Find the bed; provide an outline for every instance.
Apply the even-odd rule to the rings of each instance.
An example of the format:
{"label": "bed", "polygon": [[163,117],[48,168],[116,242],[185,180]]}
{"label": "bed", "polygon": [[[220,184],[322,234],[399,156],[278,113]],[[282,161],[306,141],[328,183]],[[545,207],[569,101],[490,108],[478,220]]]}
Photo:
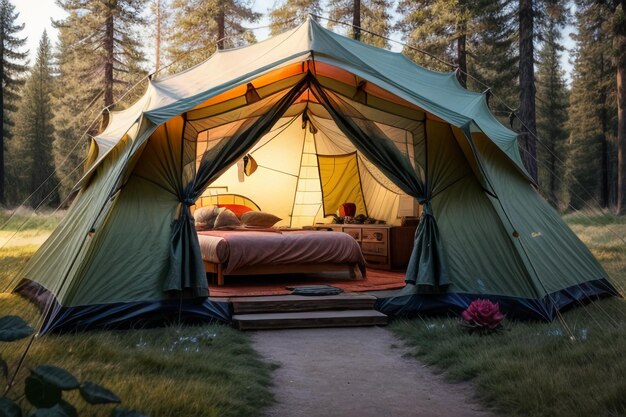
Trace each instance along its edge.
{"label": "bed", "polygon": [[216,274],[218,287],[224,285],[225,275],[256,275],[344,271],[348,273],[351,279],[357,279],[365,276],[365,260],[358,244],[350,235],[340,232],[272,228],[260,230],[197,231],[206,272]]}

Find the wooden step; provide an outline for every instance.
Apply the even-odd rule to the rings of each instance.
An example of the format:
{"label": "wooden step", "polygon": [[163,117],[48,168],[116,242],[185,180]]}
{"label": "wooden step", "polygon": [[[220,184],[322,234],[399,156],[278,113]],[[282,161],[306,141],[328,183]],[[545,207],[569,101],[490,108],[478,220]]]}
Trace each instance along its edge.
{"label": "wooden step", "polygon": [[344,310],[340,311],[319,311],[276,313],[252,314],[237,314],[232,317],[232,321],[234,326],[241,330],[257,330],[278,329],[301,328],[330,327],[367,326],[381,326],[387,324],[387,316],[375,310]]}
{"label": "wooden step", "polygon": [[285,312],[312,311],[335,310],[368,310],[373,308],[376,298],[370,295],[362,294],[349,293],[347,294],[325,296],[305,296],[293,295],[271,296],[247,297],[234,297],[229,299],[233,306],[234,314],[264,313]]}

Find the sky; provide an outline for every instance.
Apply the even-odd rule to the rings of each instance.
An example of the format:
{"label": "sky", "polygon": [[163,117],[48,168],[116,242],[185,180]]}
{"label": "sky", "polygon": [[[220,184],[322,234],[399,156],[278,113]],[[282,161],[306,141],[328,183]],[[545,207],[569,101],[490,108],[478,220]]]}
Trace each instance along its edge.
{"label": "sky", "polygon": [[[35,55],[38,43],[45,28],[54,45],[57,38],[57,34],[51,23],[51,19],[62,19],[65,13],[56,5],[55,0],[13,0],[13,3],[20,14],[18,22],[26,24],[25,30],[22,33],[28,37],[27,47],[30,51],[31,63],[34,62]],[[279,0],[257,0],[253,2],[255,11],[263,13],[263,20],[251,26],[255,27],[268,25],[267,13]],[[563,31],[563,37],[564,45],[568,51],[575,46],[569,35],[575,30],[572,26],[568,26]],[[571,77],[572,66],[569,60],[569,53],[565,52],[562,57],[561,62],[566,73],[566,77],[568,84]],[[258,40],[262,40],[269,36],[269,30],[264,28],[255,31]],[[401,49],[400,45],[393,43],[391,48],[397,51]],[[393,38],[399,40],[396,34]]]}

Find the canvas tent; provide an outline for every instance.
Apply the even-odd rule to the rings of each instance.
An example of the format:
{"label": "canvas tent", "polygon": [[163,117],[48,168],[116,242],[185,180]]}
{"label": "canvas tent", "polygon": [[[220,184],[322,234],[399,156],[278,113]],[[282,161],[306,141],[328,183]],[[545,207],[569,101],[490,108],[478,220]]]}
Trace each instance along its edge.
{"label": "canvas tent", "polygon": [[[423,69],[400,54],[366,45],[330,32],[311,19],[297,28],[245,48],[217,52],[208,60],[180,74],[150,81],[146,94],[129,109],[111,113],[108,127],[93,140],[86,172],[77,185],[79,192],[67,216],[26,266],[17,290],[50,305],[43,331],[118,325],[146,321],[230,319],[229,304],[207,298],[207,284],[190,209],[201,195],[227,177],[230,168],[252,151],[260,164],[279,170],[310,171],[303,155],[346,157],[354,154],[363,168],[358,177],[369,210],[393,222],[401,196],[409,196],[424,206],[406,279],[408,285],[396,296],[380,302],[377,308],[395,315],[442,308],[462,308],[478,296],[499,300],[505,311],[551,320],[557,310],[586,299],[616,293],[603,269],[552,208],[537,194],[521,163],[516,134],[500,124],[489,111],[485,96],[462,89],[453,73],[439,73]],[[276,184],[292,188],[290,221],[313,222],[320,216],[305,211],[306,200],[316,192],[259,171],[276,191]],[[261,152],[266,141],[268,151],[301,153],[298,167],[288,158]],[[293,124],[281,132],[280,127],[291,120]],[[313,139],[301,131],[317,132]]]}

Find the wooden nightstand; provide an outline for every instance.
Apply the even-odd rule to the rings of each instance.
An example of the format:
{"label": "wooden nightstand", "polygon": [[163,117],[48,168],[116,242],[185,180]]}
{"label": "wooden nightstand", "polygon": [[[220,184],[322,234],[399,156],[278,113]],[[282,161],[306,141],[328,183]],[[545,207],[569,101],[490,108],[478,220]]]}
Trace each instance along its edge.
{"label": "wooden nightstand", "polygon": [[359,244],[369,267],[375,269],[398,270],[405,270],[412,251],[416,226],[395,226],[372,224],[316,224],[316,227],[322,227],[336,231],[340,231],[351,235]]}

